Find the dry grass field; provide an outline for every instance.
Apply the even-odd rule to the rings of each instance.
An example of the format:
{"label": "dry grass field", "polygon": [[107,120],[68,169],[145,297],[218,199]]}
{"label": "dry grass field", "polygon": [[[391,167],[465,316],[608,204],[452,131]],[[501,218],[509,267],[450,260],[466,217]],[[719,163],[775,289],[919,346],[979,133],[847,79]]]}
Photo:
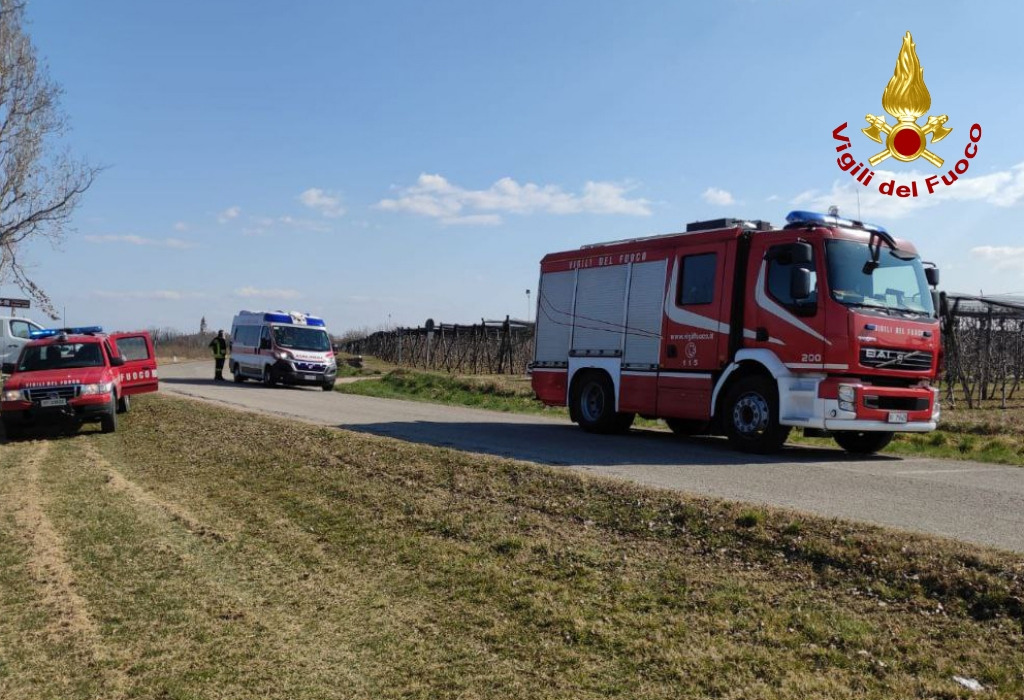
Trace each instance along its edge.
{"label": "dry grass field", "polygon": [[975,679],[985,687],[981,697],[1020,698],[1024,692],[1024,561],[1017,556],[864,526],[683,496],[531,465],[252,415],[154,395],[140,399],[114,436],[94,433],[0,445],[0,698],[29,698],[915,698],[974,697],[954,676]]}

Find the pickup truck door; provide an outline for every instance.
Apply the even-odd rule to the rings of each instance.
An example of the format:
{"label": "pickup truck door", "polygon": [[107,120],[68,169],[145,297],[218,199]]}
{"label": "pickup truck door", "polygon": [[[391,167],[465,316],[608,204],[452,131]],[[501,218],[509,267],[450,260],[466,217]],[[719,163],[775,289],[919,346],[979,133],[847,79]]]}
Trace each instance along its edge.
{"label": "pickup truck door", "polygon": [[111,334],[110,338],[116,353],[125,359],[125,365],[114,369],[120,371],[122,391],[123,395],[130,395],[158,391],[158,374],[153,343],[150,334],[145,332]]}

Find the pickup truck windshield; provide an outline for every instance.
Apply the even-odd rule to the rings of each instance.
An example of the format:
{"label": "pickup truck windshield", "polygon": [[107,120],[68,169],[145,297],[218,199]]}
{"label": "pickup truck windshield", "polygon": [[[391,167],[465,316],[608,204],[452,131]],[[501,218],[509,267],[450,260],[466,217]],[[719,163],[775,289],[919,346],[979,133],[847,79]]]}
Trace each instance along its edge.
{"label": "pickup truck windshield", "polygon": [[323,329],[308,328],[285,326],[273,326],[274,341],[278,347],[290,349],[320,352],[326,352],[331,350],[331,344],[327,334]]}
{"label": "pickup truck windshield", "polygon": [[102,349],[99,343],[61,343],[38,346],[28,346],[24,349],[17,367],[17,372],[25,372],[105,366]]}
{"label": "pickup truck windshield", "polygon": [[923,267],[919,258],[902,259],[883,246],[879,259],[879,266],[869,274],[864,272],[864,265],[871,257],[867,244],[845,240],[828,240],[825,245],[831,294],[836,301],[848,306],[885,309],[930,316],[935,314]]}

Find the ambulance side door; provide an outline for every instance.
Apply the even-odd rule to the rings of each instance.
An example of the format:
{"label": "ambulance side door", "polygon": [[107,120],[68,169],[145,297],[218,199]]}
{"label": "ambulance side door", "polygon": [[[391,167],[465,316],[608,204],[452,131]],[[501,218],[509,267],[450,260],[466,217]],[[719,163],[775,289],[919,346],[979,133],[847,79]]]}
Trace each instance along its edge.
{"label": "ambulance side door", "polygon": [[152,337],[146,332],[111,334],[110,339],[115,353],[124,359],[124,365],[114,368],[121,376],[122,394],[129,395],[158,391],[158,374]]}

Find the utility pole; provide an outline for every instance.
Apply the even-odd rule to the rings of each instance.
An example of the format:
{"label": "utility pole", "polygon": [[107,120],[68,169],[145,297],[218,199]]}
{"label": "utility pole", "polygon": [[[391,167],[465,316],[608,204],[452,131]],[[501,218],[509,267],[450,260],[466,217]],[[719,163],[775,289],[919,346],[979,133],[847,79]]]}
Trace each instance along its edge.
{"label": "utility pole", "polygon": [[526,320],[528,324],[530,322],[531,314],[530,293],[530,289],[526,289],[527,313]]}

